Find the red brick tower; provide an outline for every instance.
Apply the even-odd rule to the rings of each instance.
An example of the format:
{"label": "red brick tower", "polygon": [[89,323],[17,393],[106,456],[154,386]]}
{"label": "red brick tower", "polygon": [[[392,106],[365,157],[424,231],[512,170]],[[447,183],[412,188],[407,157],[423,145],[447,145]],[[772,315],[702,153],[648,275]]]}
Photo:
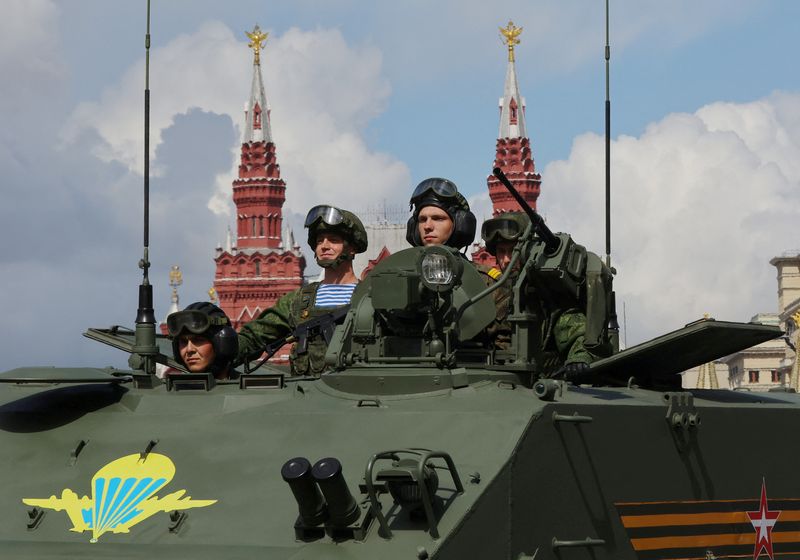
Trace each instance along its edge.
{"label": "red brick tower", "polygon": [[[500,117],[499,134],[496,145],[496,156],[492,167],[499,167],[530,206],[536,210],[536,202],[540,192],[541,176],[536,171],[525,123],[525,101],[519,91],[515,67],[514,46],[519,43],[518,37],[522,30],[509,21],[508,26],[500,29],[508,48],[508,63],[503,96],[499,101]],[[521,207],[497,178],[490,174],[486,180],[493,205],[493,217],[508,211],[520,211]],[[473,261],[480,264],[495,265],[495,259],[481,246],[472,255]]]}
{"label": "red brick tower", "polygon": [[270,111],[267,104],[260,66],[260,51],[267,36],[257,25],[252,32],[247,34],[251,41],[249,45],[254,51],[253,77],[249,102],[245,111],[245,127],[238,176],[233,182],[233,200],[236,206],[237,225],[235,244],[229,231],[226,246],[217,248],[214,287],[219,298],[219,305],[230,318],[237,329],[271,306],[283,295],[302,286],[305,260],[291,233],[284,234],[282,223],[282,207],[285,200],[285,183],[281,177],[270,125]]}

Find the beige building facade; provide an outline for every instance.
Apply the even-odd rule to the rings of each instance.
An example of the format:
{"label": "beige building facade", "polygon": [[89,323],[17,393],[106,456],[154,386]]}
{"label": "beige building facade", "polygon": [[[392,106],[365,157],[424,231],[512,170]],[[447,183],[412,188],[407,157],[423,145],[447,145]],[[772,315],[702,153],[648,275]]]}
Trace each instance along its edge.
{"label": "beige building facade", "polygon": [[710,368],[708,364],[684,372],[682,384],[684,388],[712,388],[714,373],[719,388],[724,388],[755,391],[766,391],[776,388],[790,388],[800,392],[800,375],[795,348],[800,340],[800,268],[800,251],[789,251],[770,260],[770,264],[776,267],[777,279],[778,313],[761,313],[753,317],[750,321],[770,325],[778,325],[787,333],[787,337],[771,340],[717,360]]}

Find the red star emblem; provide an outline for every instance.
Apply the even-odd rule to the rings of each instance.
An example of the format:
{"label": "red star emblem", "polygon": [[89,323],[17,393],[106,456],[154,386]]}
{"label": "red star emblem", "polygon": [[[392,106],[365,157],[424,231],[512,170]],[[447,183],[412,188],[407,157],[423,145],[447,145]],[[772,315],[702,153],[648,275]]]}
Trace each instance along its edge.
{"label": "red star emblem", "polygon": [[759,510],[754,512],[746,512],[756,533],[756,539],[753,558],[755,560],[759,557],[762,550],[765,550],[770,560],[774,560],[773,555],[773,549],[772,532],[781,511],[769,511],[765,486],[765,482],[762,478],[762,486]]}

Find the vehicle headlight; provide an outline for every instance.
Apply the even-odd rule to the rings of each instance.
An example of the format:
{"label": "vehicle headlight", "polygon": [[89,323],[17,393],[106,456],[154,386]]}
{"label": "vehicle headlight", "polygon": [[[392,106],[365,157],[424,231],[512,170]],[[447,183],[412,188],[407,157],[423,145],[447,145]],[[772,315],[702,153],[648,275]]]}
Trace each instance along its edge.
{"label": "vehicle headlight", "polygon": [[443,246],[432,246],[425,249],[418,264],[418,270],[423,283],[428,289],[438,292],[450,291],[459,280],[463,269],[463,263],[461,258]]}

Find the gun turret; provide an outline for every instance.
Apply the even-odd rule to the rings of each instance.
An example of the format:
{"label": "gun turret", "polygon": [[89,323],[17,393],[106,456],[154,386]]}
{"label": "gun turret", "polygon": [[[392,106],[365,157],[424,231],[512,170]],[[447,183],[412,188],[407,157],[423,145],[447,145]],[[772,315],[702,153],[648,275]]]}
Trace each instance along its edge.
{"label": "gun turret", "polygon": [[559,239],[548,227],[541,216],[535,210],[530,207],[524,199],[514,187],[499,167],[493,168],[493,173],[501,182],[520,205],[531,221],[533,232],[537,234],[544,242],[545,246],[545,253],[552,254],[558,250],[560,243]]}
{"label": "gun turret", "polygon": [[[499,168],[494,168],[493,173],[508,190],[531,220],[531,226],[518,241],[521,248],[523,265],[514,287],[514,312],[509,319],[517,325],[516,348],[516,362],[524,360],[539,346],[542,334],[528,328],[538,321],[531,322],[531,314],[554,309],[577,309],[586,314],[586,330],[584,344],[587,349],[598,356],[605,356],[618,351],[616,332],[616,316],[613,287],[613,270],[604,264],[598,255],[588,251],[565,233],[554,233],[549,229],[540,215],[530,207]],[[542,302],[540,306],[533,301]]]}

